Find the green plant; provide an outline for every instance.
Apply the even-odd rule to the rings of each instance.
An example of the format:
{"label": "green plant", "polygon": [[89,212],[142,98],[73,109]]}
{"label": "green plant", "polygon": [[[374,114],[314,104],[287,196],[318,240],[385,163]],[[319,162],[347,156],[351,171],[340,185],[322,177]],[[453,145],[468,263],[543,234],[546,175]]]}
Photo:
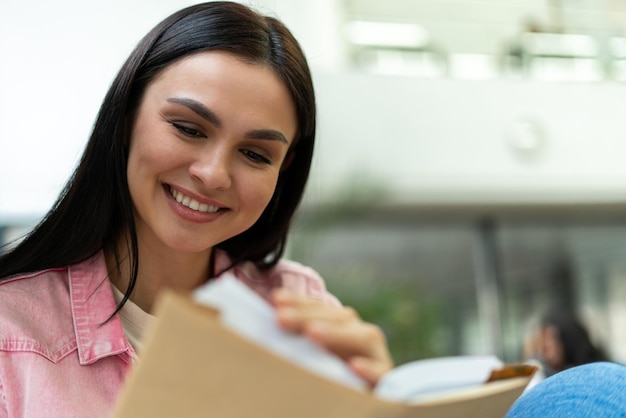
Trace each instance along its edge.
{"label": "green plant", "polygon": [[445,355],[442,345],[441,332],[443,321],[441,313],[441,304],[420,290],[419,280],[388,280],[379,283],[363,282],[356,280],[346,280],[339,278],[328,278],[329,289],[346,305],[355,308],[362,318],[381,327],[386,335],[390,351],[396,364],[400,364],[413,360]]}

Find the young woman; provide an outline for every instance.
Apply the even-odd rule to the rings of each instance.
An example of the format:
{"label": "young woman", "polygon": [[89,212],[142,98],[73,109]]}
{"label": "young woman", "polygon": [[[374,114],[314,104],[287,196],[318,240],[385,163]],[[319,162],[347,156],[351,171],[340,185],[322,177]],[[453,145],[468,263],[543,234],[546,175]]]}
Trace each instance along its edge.
{"label": "young woman", "polygon": [[603,349],[594,344],[587,330],[575,314],[566,310],[556,310],[546,314],[542,320],[540,332],[542,341],[540,355],[545,367],[547,376],[557,373],[570,368],[584,364],[609,360]]}
{"label": "young woman", "polygon": [[537,334],[529,342],[526,357],[542,364],[541,374],[534,377],[528,389],[515,403],[507,414],[507,418],[557,417],[604,418],[626,418],[626,367],[610,361],[602,349],[593,343],[587,331],[575,314],[567,310],[553,310],[542,317]]}
{"label": "young woman", "polygon": [[108,416],[140,346],[158,292],[165,288],[188,291],[228,270],[275,305],[279,323],[287,330],[302,332],[343,359],[372,386],[392,366],[382,332],[375,326],[364,322],[349,308],[342,308],[313,270],[281,259],[291,219],[300,201],[309,172],[314,144],[316,119],[315,98],[308,66],[298,43],[279,20],[263,16],[240,4],[227,2],[213,2],[187,7],[162,21],[135,48],[113,82],[103,102],[91,136],[78,167],[51,211],[21,243],[0,257],[0,417],[25,416]]}

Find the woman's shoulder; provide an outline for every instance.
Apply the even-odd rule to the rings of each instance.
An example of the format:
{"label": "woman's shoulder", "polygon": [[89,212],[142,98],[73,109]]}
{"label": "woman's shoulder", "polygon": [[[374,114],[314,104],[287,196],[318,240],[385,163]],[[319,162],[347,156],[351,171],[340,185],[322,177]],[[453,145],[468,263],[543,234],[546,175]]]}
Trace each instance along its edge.
{"label": "woman's shoulder", "polygon": [[48,353],[44,347],[55,347],[59,342],[61,336],[66,335],[71,338],[73,328],[70,312],[70,302],[67,278],[67,269],[60,268],[47,270],[15,276],[0,282],[0,350],[19,351],[25,350],[34,351],[41,349],[43,354],[53,357],[53,353]]}
{"label": "woman's shoulder", "polygon": [[295,261],[285,259],[281,259],[273,266],[267,269],[262,270],[258,268],[251,262],[244,263],[234,268],[234,274],[241,280],[260,294],[266,297],[272,289],[280,287],[285,288],[296,294],[313,298],[318,299],[330,304],[339,304],[337,298],[328,291],[324,280],[317,271],[312,268]]}
{"label": "woman's shoulder", "polygon": [[[26,301],[36,301],[41,302],[42,295],[48,295],[52,297],[57,293],[68,294],[69,288],[67,280],[68,272],[68,268],[53,268],[34,272],[15,275],[7,278],[0,281],[0,308],[5,310],[9,307],[19,306]],[[22,306],[24,309],[28,306]]]}

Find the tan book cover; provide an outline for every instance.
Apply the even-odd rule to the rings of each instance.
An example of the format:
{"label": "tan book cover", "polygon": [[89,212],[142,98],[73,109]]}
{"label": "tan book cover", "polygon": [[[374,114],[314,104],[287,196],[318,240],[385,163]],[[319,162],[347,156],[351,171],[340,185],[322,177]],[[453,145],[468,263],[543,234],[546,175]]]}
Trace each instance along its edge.
{"label": "tan book cover", "polygon": [[158,301],[156,311],[157,319],[148,336],[140,360],[129,376],[114,413],[114,418],[159,417],[213,417],[342,418],[461,417],[502,418],[514,401],[523,392],[533,373],[520,377],[501,376],[498,380],[475,387],[455,391],[446,395],[411,403],[385,401],[368,391],[354,389],[315,374],[242,337],[223,326],[215,309],[199,304],[189,297],[165,291]]}

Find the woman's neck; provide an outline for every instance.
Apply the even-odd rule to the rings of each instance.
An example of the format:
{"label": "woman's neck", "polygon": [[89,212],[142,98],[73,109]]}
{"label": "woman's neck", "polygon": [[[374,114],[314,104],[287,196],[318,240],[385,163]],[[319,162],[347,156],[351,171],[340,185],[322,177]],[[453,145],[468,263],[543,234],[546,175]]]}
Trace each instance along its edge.
{"label": "woman's neck", "polygon": [[[166,288],[185,293],[189,292],[208,280],[211,273],[211,259],[213,255],[212,248],[202,253],[186,253],[150,248],[139,243],[139,265],[136,283],[130,297],[131,300],[146,312],[151,312],[154,303],[160,291]],[[131,254],[127,247],[126,240],[120,240],[116,249],[120,257],[119,266],[113,251],[105,251],[106,260],[111,282],[121,291],[125,292],[128,286],[131,274],[130,263]]]}

